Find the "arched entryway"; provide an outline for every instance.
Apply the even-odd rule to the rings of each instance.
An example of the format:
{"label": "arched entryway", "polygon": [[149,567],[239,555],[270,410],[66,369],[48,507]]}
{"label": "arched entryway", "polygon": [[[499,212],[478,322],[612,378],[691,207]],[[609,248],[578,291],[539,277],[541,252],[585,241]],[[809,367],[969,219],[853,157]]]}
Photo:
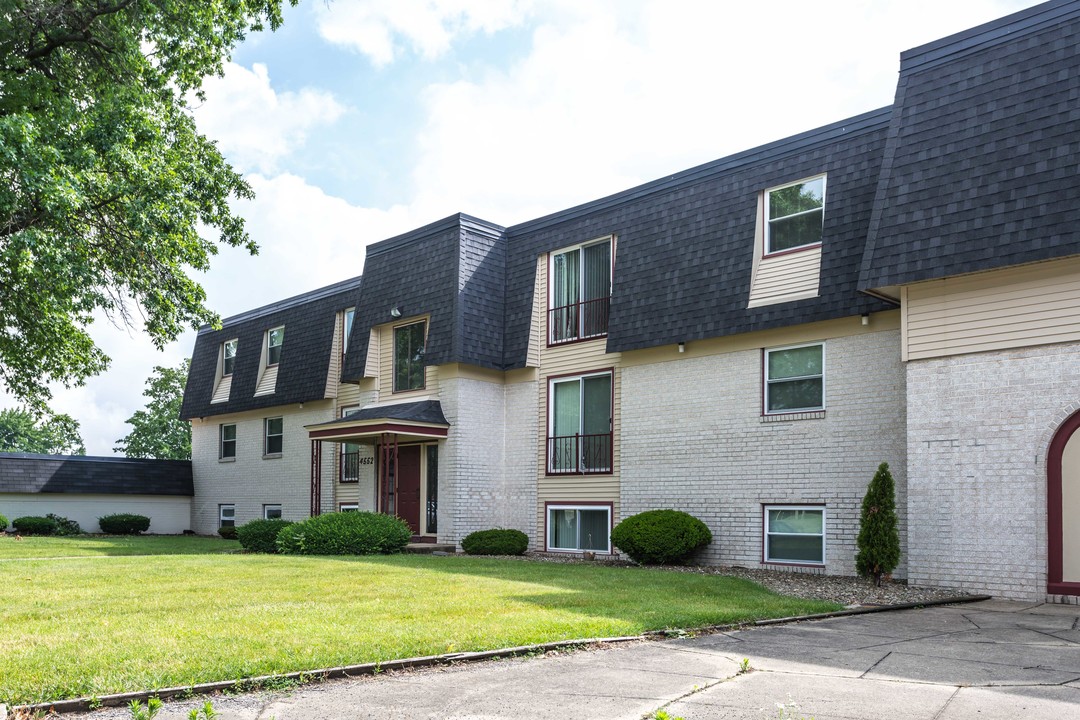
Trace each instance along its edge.
{"label": "arched entryway", "polygon": [[1048,496],[1048,593],[1063,595],[1080,595],[1080,411],[1067,419],[1058,429],[1049,447],[1047,462]]}

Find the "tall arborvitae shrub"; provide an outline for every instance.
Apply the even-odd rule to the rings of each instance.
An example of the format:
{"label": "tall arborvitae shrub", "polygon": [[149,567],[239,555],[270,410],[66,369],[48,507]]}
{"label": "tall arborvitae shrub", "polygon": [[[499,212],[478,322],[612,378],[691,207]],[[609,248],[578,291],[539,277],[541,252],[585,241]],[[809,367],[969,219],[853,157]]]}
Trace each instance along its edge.
{"label": "tall arborvitae shrub", "polygon": [[873,578],[876,584],[880,587],[882,576],[890,573],[899,563],[901,553],[895,502],[895,484],[887,463],[882,462],[870,483],[863,501],[857,545],[856,568],[860,575]]}

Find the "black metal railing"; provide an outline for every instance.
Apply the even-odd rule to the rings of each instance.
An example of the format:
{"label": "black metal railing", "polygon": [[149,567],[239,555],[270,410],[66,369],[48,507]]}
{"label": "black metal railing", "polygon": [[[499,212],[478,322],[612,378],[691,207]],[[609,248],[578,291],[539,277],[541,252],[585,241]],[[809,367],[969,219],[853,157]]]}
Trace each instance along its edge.
{"label": "black metal railing", "polygon": [[359,451],[343,451],[341,454],[341,463],[339,479],[341,483],[359,483],[360,454]]}
{"label": "black metal railing", "polygon": [[607,335],[610,298],[604,297],[549,309],[549,341],[551,345]]}
{"label": "black metal railing", "polygon": [[576,434],[572,436],[550,437],[547,442],[548,472],[552,474],[564,474],[608,473],[612,471],[612,454],[613,447],[612,432],[600,434],[586,435]]}

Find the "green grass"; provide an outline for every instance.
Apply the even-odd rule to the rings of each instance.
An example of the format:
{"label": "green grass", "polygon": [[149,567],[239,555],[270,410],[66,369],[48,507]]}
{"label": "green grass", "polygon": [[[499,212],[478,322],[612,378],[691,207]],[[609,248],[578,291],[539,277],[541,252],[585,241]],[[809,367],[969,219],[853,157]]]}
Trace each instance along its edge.
{"label": "green grass", "polygon": [[88,536],[56,537],[26,536],[17,541],[13,538],[0,535],[0,560],[65,557],[149,555],[204,554],[239,551],[241,546],[238,542],[211,537],[187,536]]}
{"label": "green grass", "polygon": [[449,652],[479,650],[565,639],[634,634],[653,629],[683,628],[838,609],[834,604],[777,596],[748,581],[718,576],[583,564],[554,564],[465,557],[398,556],[370,558],[289,557],[228,554],[68,559],[29,559],[0,562],[0,626],[3,630],[3,650],[0,654],[0,702],[19,704],[210,681]]}

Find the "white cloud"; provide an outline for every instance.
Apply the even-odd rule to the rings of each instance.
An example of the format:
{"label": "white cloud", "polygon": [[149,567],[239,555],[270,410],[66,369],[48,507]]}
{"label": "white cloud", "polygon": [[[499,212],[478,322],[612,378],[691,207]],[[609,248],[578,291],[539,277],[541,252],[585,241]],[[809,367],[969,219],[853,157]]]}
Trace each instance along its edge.
{"label": "white cloud", "polygon": [[433,59],[447,52],[456,36],[482,32],[489,34],[522,22],[528,14],[532,4],[531,0],[367,0],[363,2],[328,3],[318,6],[316,13],[319,34],[332,43],[352,48],[367,56],[377,66],[389,65],[402,51],[402,42],[427,59]]}
{"label": "white cloud", "polygon": [[273,173],[279,161],[303,146],[309,132],[314,128],[334,124],[345,112],[345,108],[328,92],[307,87],[298,92],[277,92],[272,88],[266,65],[255,63],[250,70],[230,61],[222,77],[210,77],[203,83],[207,101],[197,105],[194,112],[199,129],[210,138],[217,141],[221,150],[238,169],[245,172]]}

